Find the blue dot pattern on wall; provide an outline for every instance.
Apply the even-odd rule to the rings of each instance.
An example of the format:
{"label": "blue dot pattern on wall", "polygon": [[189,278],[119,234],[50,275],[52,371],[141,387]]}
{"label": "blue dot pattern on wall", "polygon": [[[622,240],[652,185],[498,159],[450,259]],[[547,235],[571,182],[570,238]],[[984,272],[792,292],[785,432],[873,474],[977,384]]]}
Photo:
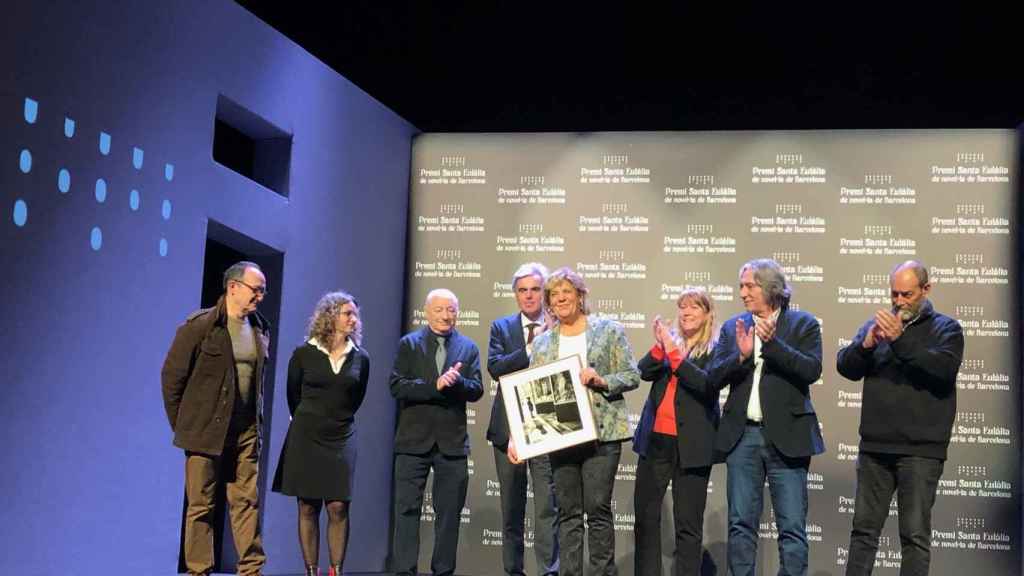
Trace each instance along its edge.
{"label": "blue dot pattern on wall", "polygon": [[23,149],[20,154],[19,159],[19,167],[22,172],[27,174],[31,171],[32,163],[32,156],[29,150]]}
{"label": "blue dot pattern on wall", "polygon": [[91,231],[90,236],[90,244],[91,248],[95,251],[99,251],[101,249],[103,240],[102,233],[101,229],[97,226],[94,226]]}
{"label": "blue dot pattern on wall", "polygon": [[28,212],[27,205],[23,199],[17,199],[14,205],[13,214],[13,221],[16,226],[23,227],[27,221]]}
{"label": "blue dot pattern on wall", "polygon": [[[28,205],[24,199],[17,198],[12,209],[12,221],[18,227],[24,227],[28,220]],[[27,124],[37,124],[40,103],[34,99],[25,96],[23,106],[23,117]],[[57,175],[57,189],[62,194],[67,194],[71,188],[71,174],[69,168],[61,167]],[[19,155],[19,167],[22,173],[29,174],[33,166],[33,155],[29,149],[22,148]],[[108,187],[106,179],[101,177],[96,179],[94,195],[97,202],[103,204],[107,200]],[[103,244],[103,234],[100,226],[93,226],[90,231],[89,241],[92,251],[100,251]],[[99,152],[105,156],[110,155],[112,148],[112,135],[100,130],[98,138]],[[144,148],[132,146],[132,165],[136,171],[141,171],[144,164]],[[76,132],[76,121],[69,116],[63,115],[63,133],[66,139],[72,139]],[[138,189],[132,188],[129,195],[129,207],[132,212],[138,212],[141,208],[141,194]],[[172,213],[172,205],[169,199],[163,199],[161,206],[161,216],[164,221],[169,221]],[[169,240],[162,234],[159,239],[158,252],[160,257],[166,257],[169,251]],[[167,182],[173,181],[175,168],[173,163],[164,163],[164,177]]]}
{"label": "blue dot pattern on wall", "polygon": [[68,192],[71,184],[69,170],[62,168],[58,174],[58,190],[63,194]]}
{"label": "blue dot pattern on wall", "polygon": [[25,121],[30,124],[34,124],[36,122],[38,111],[38,104],[36,100],[26,97],[24,103],[24,110],[23,112]]}

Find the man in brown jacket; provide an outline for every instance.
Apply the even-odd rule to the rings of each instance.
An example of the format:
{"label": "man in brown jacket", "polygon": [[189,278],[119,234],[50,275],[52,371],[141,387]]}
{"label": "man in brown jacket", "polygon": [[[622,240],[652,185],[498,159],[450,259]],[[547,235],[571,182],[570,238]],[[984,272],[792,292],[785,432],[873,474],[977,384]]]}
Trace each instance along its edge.
{"label": "man in brown jacket", "polygon": [[178,329],[161,371],[163,399],[176,446],[185,450],[187,506],[184,549],[186,568],[190,574],[209,574],[213,567],[213,540],[212,519],[217,481],[225,481],[233,535],[238,551],[238,575],[259,574],[265,560],[260,533],[257,489],[263,371],[269,345],[267,321],[255,310],[266,294],[267,280],[257,264],[242,261],[233,265],[224,272],[224,293],[214,307],[193,312]]}

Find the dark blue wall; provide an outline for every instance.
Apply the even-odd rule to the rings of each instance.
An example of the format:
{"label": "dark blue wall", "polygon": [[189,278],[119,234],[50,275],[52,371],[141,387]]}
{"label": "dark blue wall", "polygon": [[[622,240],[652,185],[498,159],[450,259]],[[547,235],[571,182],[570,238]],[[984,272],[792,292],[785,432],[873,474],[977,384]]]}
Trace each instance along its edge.
{"label": "dark blue wall", "polygon": [[[34,574],[69,569],[74,573],[169,574],[177,568],[184,456],[173,446],[160,395],[159,369],[176,327],[199,303],[207,223],[210,218],[285,253],[283,278],[269,278],[272,289],[282,292],[275,391],[268,471],[273,470],[287,425],[283,375],[291,349],[302,341],[306,321],[319,294],[344,287],[362,301],[366,345],[373,360],[370,392],[359,416],[360,454],[348,570],[381,570],[386,553],[390,454],[393,408],[385,383],[401,324],[410,141],[416,129],[231,1],[205,2],[22,2],[6,11],[0,30],[0,257],[4,328],[0,333],[0,492],[6,494],[0,538],[0,573]],[[213,162],[211,148],[218,93],[229,98],[293,135],[290,194],[287,199]],[[264,504],[268,573],[300,571],[293,500],[271,493]],[[67,193],[57,187],[61,168],[71,176]],[[110,135],[109,153],[100,152],[100,132]],[[141,168],[133,166],[133,147],[143,150]],[[107,183],[102,203],[97,198],[96,181]],[[97,250],[91,242],[94,227],[103,235]],[[72,137],[65,136],[65,118],[75,121]],[[139,191],[134,211],[131,190]]]}

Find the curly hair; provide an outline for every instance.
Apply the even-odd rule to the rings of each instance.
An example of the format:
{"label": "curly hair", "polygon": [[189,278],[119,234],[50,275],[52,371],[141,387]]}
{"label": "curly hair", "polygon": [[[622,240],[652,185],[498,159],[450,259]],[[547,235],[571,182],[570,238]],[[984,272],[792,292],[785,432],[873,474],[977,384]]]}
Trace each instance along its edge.
{"label": "curly hair", "polygon": [[344,305],[351,303],[357,310],[357,320],[356,327],[350,337],[356,345],[361,345],[362,324],[358,314],[359,305],[352,295],[342,291],[328,292],[320,298],[310,319],[307,332],[307,339],[314,339],[322,345],[327,347],[332,341],[336,332],[336,320]]}

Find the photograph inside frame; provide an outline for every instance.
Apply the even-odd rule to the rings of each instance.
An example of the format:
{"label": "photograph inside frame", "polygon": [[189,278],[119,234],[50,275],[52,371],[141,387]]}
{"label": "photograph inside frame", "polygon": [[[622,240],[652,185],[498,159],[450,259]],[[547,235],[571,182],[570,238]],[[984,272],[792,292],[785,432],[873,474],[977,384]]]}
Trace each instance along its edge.
{"label": "photograph inside frame", "polygon": [[580,378],[580,363],[577,355],[507,375],[500,380],[510,430],[520,456],[525,459],[596,439],[596,428],[594,424],[588,393]]}
{"label": "photograph inside frame", "polygon": [[551,434],[561,435],[583,429],[575,393],[573,389],[571,373],[566,370],[555,374],[534,379],[514,388],[525,439],[527,445],[534,444],[543,440]]}

